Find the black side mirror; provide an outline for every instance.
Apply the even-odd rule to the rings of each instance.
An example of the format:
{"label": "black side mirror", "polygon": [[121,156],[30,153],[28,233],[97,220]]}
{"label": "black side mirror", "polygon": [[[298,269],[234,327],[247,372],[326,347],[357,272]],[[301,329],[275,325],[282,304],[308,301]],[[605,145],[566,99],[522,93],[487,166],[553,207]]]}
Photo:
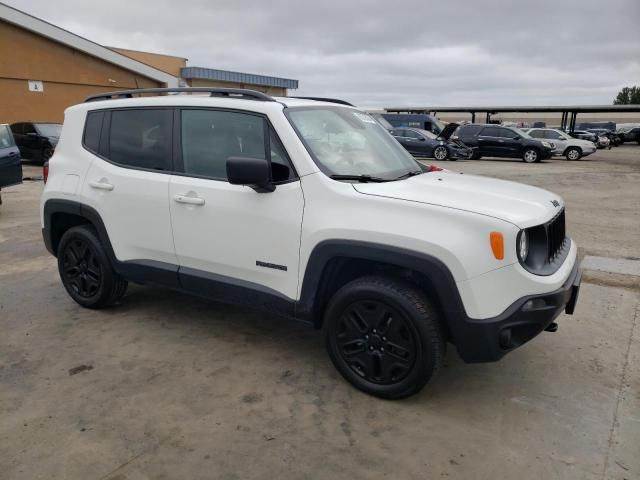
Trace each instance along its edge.
{"label": "black side mirror", "polygon": [[229,157],[226,163],[227,177],[230,184],[251,186],[258,193],[273,192],[276,186],[272,184],[269,162],[265,159],[242,157]]}
{"label": "black side mirror", "polygon": [[514,139],[512,140],[518,140],[522,137],[518,136],[516,136],[512,138]]}
{"label": "black side mirror", "polygon": [[420,136],[419,141],[423,142],[427,140],[423,137],[421,137]]}

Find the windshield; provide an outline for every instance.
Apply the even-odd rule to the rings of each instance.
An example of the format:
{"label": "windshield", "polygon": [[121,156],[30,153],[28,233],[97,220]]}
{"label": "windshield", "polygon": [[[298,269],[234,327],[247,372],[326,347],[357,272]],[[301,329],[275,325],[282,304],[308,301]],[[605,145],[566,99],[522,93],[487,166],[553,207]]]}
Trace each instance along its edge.
{"label": "windshield", "polygon": [[349,108],[329,106],[325,107],[292,107],[284,111],[319,168],[327,175],[366,175],[389,179],[422,169],[416,160],[370,115]]}
{"label": "windshield", "polygon": [[62,124],[52,124],[42,123],[40,124],[36,124],[37,129],[42,136],[51,137],[59,137],[61,132]]}

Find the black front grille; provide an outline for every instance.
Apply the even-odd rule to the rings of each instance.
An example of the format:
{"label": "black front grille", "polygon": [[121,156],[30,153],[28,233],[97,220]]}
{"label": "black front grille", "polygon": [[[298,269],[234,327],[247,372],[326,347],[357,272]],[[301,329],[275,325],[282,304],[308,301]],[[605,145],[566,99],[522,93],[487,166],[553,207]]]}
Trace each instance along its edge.
{"label": "black front grille", "polygon": [[565,212],[563,208],[546,226],[548,251],[547,258],[547,263],[553,263],[558,255],[560,254],[563,249],[566,240],[565,219]]}

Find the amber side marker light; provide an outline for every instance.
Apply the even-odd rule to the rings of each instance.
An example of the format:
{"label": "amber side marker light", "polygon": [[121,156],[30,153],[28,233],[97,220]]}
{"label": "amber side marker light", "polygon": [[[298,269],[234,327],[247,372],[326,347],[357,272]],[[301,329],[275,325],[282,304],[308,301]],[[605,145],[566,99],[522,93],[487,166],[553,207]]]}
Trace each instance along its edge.
{"label": "amber side marker light", "polygon": [[493,254],[496,259],[500,260],[504,260],[504,239],[502,233],[494,231],[490,233],[490,243]]}

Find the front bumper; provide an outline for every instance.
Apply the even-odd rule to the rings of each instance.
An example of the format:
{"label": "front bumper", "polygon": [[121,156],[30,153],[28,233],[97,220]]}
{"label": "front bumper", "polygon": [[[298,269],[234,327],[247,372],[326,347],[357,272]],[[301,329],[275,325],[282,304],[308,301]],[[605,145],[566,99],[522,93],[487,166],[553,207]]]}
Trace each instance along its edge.
{"label": "front bumper", "polygon": [[581,278],[581,273],[577,261],[566,282],[558,289],[549,293],[532,295],[521,298],[515,302],[502,313],[496,317],[489,319],[478,320],[467,318],[461,320],[462,324],[454,335],[454,342],[459,353],[463,360],[470,363],[496,361],[511,351],[532,339],[546,329],[563,311],[569,314],[573,314],[579,293]]}

